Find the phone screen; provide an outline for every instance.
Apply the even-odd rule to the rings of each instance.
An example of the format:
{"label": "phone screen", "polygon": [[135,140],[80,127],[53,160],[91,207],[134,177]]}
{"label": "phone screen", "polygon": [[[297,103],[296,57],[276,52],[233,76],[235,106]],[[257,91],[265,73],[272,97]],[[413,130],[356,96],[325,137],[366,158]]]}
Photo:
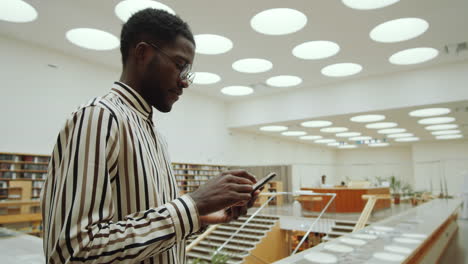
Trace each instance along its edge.
{"label": "phone screen", "polygon": [[253,190],[252,193],[253,193],[257,190],[261,188],[268,182],[273,179],[276,175],[276,173],[272,172],[271,172],[264,178],[259,181],[253,186]]}

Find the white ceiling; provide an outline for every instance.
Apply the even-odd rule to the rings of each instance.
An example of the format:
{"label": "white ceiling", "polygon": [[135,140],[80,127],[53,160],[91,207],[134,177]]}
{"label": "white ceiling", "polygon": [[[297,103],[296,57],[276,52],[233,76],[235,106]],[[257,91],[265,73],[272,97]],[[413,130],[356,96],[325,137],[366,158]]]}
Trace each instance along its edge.
{"label": "white ceiling", "polygon": [[[266,132],[258,130],[261,126],[272,125],[288,126],[288,130],[297,130],[307,132],[307,135],[318,135],[328,139],[334,139],[341,143],[354,144],[357,142],[347,140],[346,138],[336,137],[334,133],[326,133],[320,132],[320,128],[305,128],[300,125],[303,121],[318,120],[325,120],[334,123],[329,127],[345,127],[349,129],[349,132],[360,132],[364,136],[368,136],[385,142],[389,142],[391,146],[408,146],[414,142],[397,142],[393,139],[386,136],[387,135],[377,133],[378,129],[370,129],[366,128],[366,123],[358,123],[350,121],[351,117],[359,115],[374,114],[385,115],[386,119],[381,121],[369,123],[388,122],[394,122],[398,124],[397,128],[403,128],[407,130],[405,133],[411,133],[420,138],[419,142],[436,141],[435,136],[431,134],[431,131],[425,129],[428,125],[420,125],[417,121],[426,117],[411,117],[408,112],[425,108],[448,108],[452,111],[444,116],[453,117],[457,120],[449,124],[458,124],[456,130],[460,130],[465,140],[468,135],[468,101],[457,102],[396,109],[392,110],[378,111],[335,116],[327,116],[311,119],[297,120],[285,122],[274,123],[245,127],[234,129],[236,130],[259,134],[264,136],[266,135],[280,139],[304,143],[327,146],[326,144],[322,144],[314,143],[314,141],[302,140],[297,137],[288,137],[281,135],[281,132]],[[360,144],[359,147],[367,148],[366,144]]]}
{"label": "white ceiling", "polygon": [[[242,100],[246,97],[229,97],[221,94],[220,89],[226,86],[237,85],[252,85],[256,92],[248,97],[264,96],[293,89],[315,89],[334,83],[353,79],[404,71],[468,59],[468,51],[458,55],[446,54],[443,49],[446,44],[450,45],[466,41],[468,37],[465,31],[468,24],[468,0],[403,0],[386,8],[367,11],[354,10],[347,7],[339,0],[308,0],[286,1],[282,0],[228,1],[210,1],[206,0],[188,1],[161,0],[191,25],[194,34],[219,34],[233,40],[234,48],[228,52],[220,55],[196,55],[194,70],[212,72],[221,76],[221,82],[211,85],[194,85],[192,90],[202,94],[228,101]],[[100,51],[86,50],[73,45],[65,39],[65,32],[75,27],[87,27],[101,29],[119,36],[122,22],[115,16],[114,9],[119,0],[98,1],[94,0],[27,0],[39,13],[38,19],[30,23],[10,23],[0,20],[0,34],[29,42],[119,70],[120,66],[120,54],[118,49],[110,51]],[[309,18],[305,28],[296,33],[280,36],[269,36],[258,33],[250,27],[250,20],[256,14],[265,9],[284,7],[296,9],[304,13]],[[370,40],[369,33],[377,24],[390,20],[405,17],[417,17],[425,19],[430,25],[429,29],[421,36],[411,40],[392,44],[378,43]],[[296,45],[312,40],[330,40],[339,44],[342,50],[335,56],[320,60],[302,60],[292,56],[292,50]],[[388,57],[397,51],[421,46],[437,48],[441,53],[436,59],[419,65],[407,66],[396,66],[388,62]],[[240,73],[233,70],[231,66],[234,61],[250,57],[269,59],[273,64],[273,69],[264,73],[254,74]],[[363,67],[363,71],[355,76],[340,78],[332,78],[321,75],[320,70],[327,65],[342,62],[360,63]],[[303,83],[293,88],[277,88],[264,85],[267,78],[278,75],[297,75],[303,79]],[[52,60],[44,64],[55,64]]]}

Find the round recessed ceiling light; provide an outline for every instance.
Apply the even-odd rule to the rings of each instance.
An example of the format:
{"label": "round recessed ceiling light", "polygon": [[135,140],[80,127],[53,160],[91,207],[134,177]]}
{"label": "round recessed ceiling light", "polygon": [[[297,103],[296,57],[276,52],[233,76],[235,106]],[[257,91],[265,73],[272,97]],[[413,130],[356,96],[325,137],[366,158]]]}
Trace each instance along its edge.
{"label": "round recessed ceiling light", "polygon": [[459,134],[456,134],[452,135],[442,135],[436,136],[436,139],[440,140],[444,140],[453,139],[463,138],[463,135]]}
{"label": "round recessed ceiling light", "polygon": [[454,129],[458,128],[458,125],[454,124],[444,124],[442,125],[434,125],[425,127],[426,130],[447,130]]}
{"label": "round recessed ceiling light", "polygon": [[299,58],[309,60],[314,60],[327,58],[337,54],[340,49],[339,45],[333,42],[329,41],[319,40],[321,41],[312,41],[303,43],[296,46],[292,51],[293,55]]}
{"label": "round recessed ceiling light", "polygon": [[195,75],[194,83],[197,84],[205,85],[212,84],[219,82],[221,79],[219,75],[213,73],[205,72],[196,72]]}
{"label": "round recessed ceiling light", "polygon": [[442,131],[438,131],[430,132],[434,135],[445,135],[458,134],[462,132],[459,130],[440,130]]}
{"label": "round recessed ceiling light", "polygon": [[328,121],[320,120],[315,120],[313,121],[309,121],[303,122],[302,121],[301,126],[306,127],[324,127],[332,125],[332,122]]}
{"label": "round recessed ceiling light", "polygon": [[313,141],[316,143],[322,144],[326,144],[334,142],[336,142],[336,140],[334,139],[320,139]]}
{"label": "round recessed ceiling light", "polygon": [[385,119],[386,117],[383,115],[358,115],[360,116],[355,116],[349,119],[353,122],[363,123],[380,121]]}
{"label": "round recessed ceiling light", "polygon": [[284,131],[288,129],[288,127],[284,126],[277,126],[274,125],[270,126],[266,126],[260,127],[261,132],[262,131],[273,132],[277,132]]}
{"label": "round recessed ceiling light", "polygon": [[249,87],[243,86],[227,86],[229,87],[222,88],[221,91],[224,94],[232,96],[244,96],[253,93],[253,89]]}
{"label": "round recessed ceiling light", "polygon": [[368,144],[368,146],[373,147],[385,147],[390,145],[391,144],[384,142],[380,142],[382,143],[374,143]]}
{"label": "round recessed ceiling light", "polygon": [[367,10],[383,8],[384,7],[389,6],[396,3],[401,0],[377,0],[379,1],[373,0],[342,0],[343,4],[344,4],[350,8],[361,10]]}
{"label": "round recessed ceiling light", "polygon": [[348,140],[353,141],[361,141],[370,140],[373,138],[369,136],[360,136],[358,137],[354,137],[348,138]]}
{"label": "round recessed ceiling light", "polygon": [[434,117],[432,118],[428,118],[419,120],[418,123],[421,124],[427,125],[434,124],[440,124],[449,123],[455,121],[455,118],[451,117]]}
{"label": "round recessed ceiling light", "polygon": [[125,22],[134,14],[142,10],[147,8],[160,9],[164,10],[171,14],[175,15],[174,10],[164,4],[155,1],[149,0],[125,0],[117,4],[114,11],[118,18],[124,22]]}
{"label": "round recessed ceiling light", "polygon": [[395,141],[400,142],[410,142],[417,141],[421,140],[417,137],[406,137],[402,138],[396,138]]}
{"label": "round recessed ceiling light", "polygon": [[390,63],[398,65],[409,65],[423,63],[433,59],[439,54],[439,50],[432,48],[422,47],[420,48],[413,48],[400,51],[392,55],[389,59]]}
{"label": "round recessed ceiling light", "polygon": [[340,133],[336,134],[336,137],[356,137],[361,135],[361,133],[357,132],[343,132],[345,133]]}
{"label": "round recessed ceiling light", "polygon": [[332,142],[327,144],[329,146],[338,146],[341,144],[338,142]]}
{"label": "round recessed ceiling light", "polygon": [[444,115],[449,113],[452,111],[448,108],[425,108],[427,109],[423,109],[412,111],[409,114],[409,115],[415,117],[424,117],[435,116]]}
{"label": "round recessed ceiling light", "polygon": [[270,35],[284,35],[296,32],[302,29],[306,25],[307,21],[307,17],[301,12],[294,9],[286,8],[276,8],[265,10],[257,14],[251,19],[250,24],[253,29],[258,32],[263,34]]}
{"label": "round recessed ceiling light", "polygon": [[391,129],[386,129],[378,130],[377,132],[381,134],[391,134],[402,133],[406,132],[406,129],[400,128],[389,128]]}
{"label": "round recessed ceiling light", "polygon": [[301,136],[300,139],[305,140],[315,140],[323,138],[321,137],[323,136],[313,135],[309,135],[307,136]]}
{"label": "round recessed ceiling light", "polygon": [[17,23],[21,23],[32,22],[39,16],[35,8],[26,2],[19,0],[2,0],[0,3],[0,20]]}
{"label": "round recessed ceiling light", "polygon": [[287,131],[280,133],[285,136],[303,136],[307,134],[306,132],[302,131]]}
{"label": "round recessed ceiling light", "polygon": [[342,127],[328,127],[324,128],[321,128],[320,131],[326,133],[339,133],[348,131],[348,128]]}
{"label": "round recessed ceiling light", "polygon": [[231,40],[223,36],[211,34],[199,34],[194,37],[196,45],[196,53],[208,55],[215,55],[225,53],[232,49],[233,45]]}
{"label": "round recessed ceiling light", "polygon": [[237,71],[245,73],[259,73],[268,71],[268,70],[272,69],[273,65],[270,61],[264,59],[254,58],[246,58],[248,59],[243,59],[235,61],[232,65],[232,68]]}
{"label": "round recessed ceiling light", "polygon": [[118,38],[110,33],[101,30],[89,28],[78,28],[70,30],[66,33],[66,38],[72,43],[80,47],[88,49],[97,50],[110,50],[114,49],[118,47],[120,42]]}
{"label": "round recessed ceiling light", "polygon": [[323,68],[322,67],[321,73],[326,76],[331,77],[345,77],[357,74],[362,71],[362,66],[358,64],[354,63],[339,63],[335,64],[329,65]]}
{"label": "round recessed ceiling light", "polygon": [[368,124],[367,123],[366,128],[373,129],[379,129],[390,128],[398,126],[398,124],[393,122],[378,122],[380,123],[376,123]]}
{"label": "round recessed ceiling light", "polygon": [[268,79],[267,79],[266,83],[271,86],[278,87],[287,87],[299,85],[302,81],[302,80],[300,77],[288,75],[281,75],[279,76],[272,77]]}
{"label": "round recessed ceiling light", "polygon": [[398,133],[396,134],[391,134],[387,136],[390,138],[399,138],[407,137],[411,137],[415,136],[411,133]]}
{"label": "round recessed ceiling light", "polygon": [[342,146],[338,146],[338,148],[343,149],[350,149],[357,148],[357,146],[355,145],[340,145]]}
{"label": "round recessed ceiling light", "polygon": [[385,22],[377,26],[370,32],[370,36],[374,41],[388,43],[392,43],[397,42],[404,41],[415,38],[423,34],[427,30],[429,26],[428,22],[422,19],[418,18],[401,18]]}

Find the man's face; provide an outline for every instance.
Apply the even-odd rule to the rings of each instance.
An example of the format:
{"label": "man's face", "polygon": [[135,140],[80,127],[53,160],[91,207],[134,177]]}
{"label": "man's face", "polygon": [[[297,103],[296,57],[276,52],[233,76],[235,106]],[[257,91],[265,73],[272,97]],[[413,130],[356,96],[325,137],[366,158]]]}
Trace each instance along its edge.
{"label": "man's face", "polygon": [[183,89],[188,87],[188,83],[180,78],[181,71],[184,65],[193,63],[195,51],[193,43],[184,37],[178,36],[172,44],[162,45],[155,43],[160,48],[151,47],[153,53],[149,62],[145,67],[141,82],[142,92],[143,97],[155,108],[162,112],[167,112],[171,111],[173,105],[183,93]]}

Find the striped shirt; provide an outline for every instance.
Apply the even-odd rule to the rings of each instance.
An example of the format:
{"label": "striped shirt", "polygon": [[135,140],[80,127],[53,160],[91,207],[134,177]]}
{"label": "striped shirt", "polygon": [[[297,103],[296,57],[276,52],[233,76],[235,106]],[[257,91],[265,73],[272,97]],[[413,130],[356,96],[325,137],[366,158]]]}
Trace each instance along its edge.
{"label": "striped shirt", "polygon": [[43,245],[47,263],[166,263],[177,264],[186,262],[185,249],[185,238],[200,229],[198,212],[194,201],[187,195],[179,196],[176,181],[172,171],[166,143],[153,124],[151,107],[139,94],[123,83],[116,82],[110,92],[103,97],[94,99],[87,104],[78,108],[69,118],[58,136],[49,166],[47,178],[41,194],[44,235]]}

